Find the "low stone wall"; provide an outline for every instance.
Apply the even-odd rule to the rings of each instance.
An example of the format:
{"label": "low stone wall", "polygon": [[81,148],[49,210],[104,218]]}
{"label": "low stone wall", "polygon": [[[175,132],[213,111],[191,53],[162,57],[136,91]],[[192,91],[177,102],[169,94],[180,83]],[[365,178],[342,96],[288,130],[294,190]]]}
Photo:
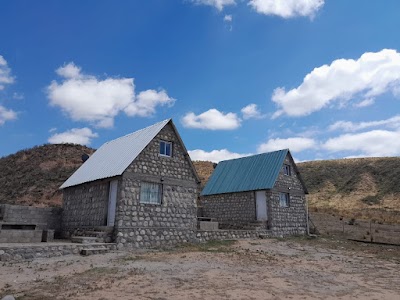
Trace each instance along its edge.
{"label": "low stone wall", "polygon": [[275,236],[271,231],[263,230],[228,230],[206,231],[202,231],[198,230],[196,236],[196,240],[199,242],[205,242],[213,240],[224,240],[247,239],[258,239],[261,235],[263,238]]}
{"label": "low stone wall", "polygon": [[118,246],[118,249],[129,249],[134,248],[138,249],[142,248],[152,248],[169,247],[184,243],[191,242],[196,242],[194,230],[187,229],[166,227],[167,228],[148,228],[119,228],[117,233],[116,242]]}
{"label": "low stone wall", "polygon": [[25,206],[2,204],[0,207],[2,218],[1,222],[7,223],[22,224],[39,225],[40,229],[50,229],[60,232],[61,228],[62,208],[54,207],[49,207],[45,208]]}
{"label": "low stone wall", "polygon": [[[21,246],[0,246],[0,262],[16,262],[36,259],[39,258],[47,258],[75,254],[79,254],[81,250],[85,249],[89,249],[92,245],[82,244],[58,244],[54,243],[54,244],[48,243],[50,244],[32,244]],[[111,250],[116,250],[116,244],[96,244],[97,248],[99,245]]]}

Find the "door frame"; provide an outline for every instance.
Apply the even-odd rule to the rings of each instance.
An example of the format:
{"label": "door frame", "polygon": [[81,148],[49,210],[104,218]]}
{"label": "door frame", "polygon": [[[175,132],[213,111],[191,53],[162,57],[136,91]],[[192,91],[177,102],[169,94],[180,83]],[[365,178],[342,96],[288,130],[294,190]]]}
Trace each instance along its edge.
{"label": "door frame", "polygon": [[107,226],[115,226],[116,206],[118,191],[118,180],[113,180],[109,182],[108,204],[107,211]]}
{"label": "door frame", "polygon": [[[266,190],[259,190],[254,192],[255,198],[256,217],[256,221],[261,221],[268,222],[269,219],[269,215],[268,202]],[[265,203],[265,219],[259,219],[259,208],[257,194],[262,194],[264,195]]]}

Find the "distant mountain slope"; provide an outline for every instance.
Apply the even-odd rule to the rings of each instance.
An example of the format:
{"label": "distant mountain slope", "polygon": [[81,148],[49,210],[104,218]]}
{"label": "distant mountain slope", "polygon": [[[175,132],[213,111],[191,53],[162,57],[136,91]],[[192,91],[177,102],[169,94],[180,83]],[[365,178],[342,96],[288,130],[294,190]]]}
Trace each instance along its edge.
{"label": "distant mountain slope", "polygon": [[[298,167],[310,193],[308,197],[310,210],[315,211],[341,214],[348,217],[361,218],[373,218],[380,221],[400,223],[400,158],[358,158],[354,159],[328,160],[299,163]],[[0,158],[0,203],[42,206],[57,206],[61,205],[62,196],[58,188],[82,163],[81,158],[83,153],[92,154],[95,150],[81,145],[65,144],[57,145],[44,145],[21,151],[9,156]],[[201,187],[203,187],[213,172],[215,164],[207,161],[193,161],[201,181]]]}
{"label": "distant mountain slope", "polygon": [[91,155],[95,150],[85,146],[72,144],[59,144],[53,145],[49,144],[20,151],[12,155],[0,158],[0,204],[14,204],[40,206],[60,206],[62,198],[61,192],[57,189],[82,163],[81,156],[85,153]]}
{"label": "distant mountain slope", "polygon": [[215,163],[208,161],[193,161],[193,163],[194,165],[201,182],[201,188],[205,188],[204,187],[209,178],[213,172],[216,165]]}
{"label": "distant mountain slope", "polygon": [[331,160],[315,161],[299,163],[298,167],[309,191],[309,205],[311,210],[323,212],[336,212],[350,217],[361,218],[372,218],[380,221],[400,223],[400,157],[391,157],[389,158],[363,158]]}

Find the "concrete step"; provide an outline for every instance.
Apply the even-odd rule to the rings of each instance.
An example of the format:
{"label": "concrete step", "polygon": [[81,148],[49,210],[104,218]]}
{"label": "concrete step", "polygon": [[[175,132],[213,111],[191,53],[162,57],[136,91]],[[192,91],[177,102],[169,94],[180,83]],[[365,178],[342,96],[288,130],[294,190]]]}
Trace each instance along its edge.
{"label": "concrete step", "polygon": [[71,242],[73,243],[90,244],[90,243],[103,242],[103,239],[100,239],[96,237],[77,236],[76,236],[72,236],[71,238]]}
{"label": "concrete step", "polygon": [[101,254],[108,253],[109,251],[109,249],[105,247],[94,247],[90,248],[82,249],[80,252],[81,255],[86,256],[97,254]]}

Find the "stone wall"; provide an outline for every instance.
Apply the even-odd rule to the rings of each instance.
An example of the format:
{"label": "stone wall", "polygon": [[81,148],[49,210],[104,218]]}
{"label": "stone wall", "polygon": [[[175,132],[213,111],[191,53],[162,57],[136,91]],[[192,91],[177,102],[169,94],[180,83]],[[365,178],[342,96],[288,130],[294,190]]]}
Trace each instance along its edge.
{"label": "stone wall", "polygon": [[[280,173],[273,189],[267,193],[267,199],[269,199],[269,221],[271,228],[277,235],[283,235],[281,236],[307,234],[307,225],[306,198],[303,187],[297,173],[295,172],[294,163],[288,155],[285,160],[285,164],[290,165],[291,169],[291,175],[289,176],[284,174],[283,169],[281,169]],[[290,196],[289,207],[280,207],[279,194],[280,192],[289,193]]]}
{"label": "stone wall", "polygon": [[68,237],[75,229],[88,227],[105,226],[107,223],[108,201],[109,187],[109,180],[100,180],[71,187],[65,188],[63,191],[63,205],[62,228],[64,237]]}
{"label": "stone wall", "polygon": [[272,231],[262,230],[228,230],[206,231],[202,231],[198,230],[196,236],[197,242],[205,242],[213,240],[224,240],[247,239],[257,239],[261,236],[263,238],[272,237],[273,235]]}
{"label": "stone wall", "polygon": [[52,229],[58,232],[61,228],[62,209],[55,207],[42,208],[38,207],[24,206],[3,204],[0,207],[2,219],[0,222],[18,224],[22,225],[23,224],[37,225],[41,229]]}
{"label": "stone wall", "polygon": [[251,191],[249,192],[233,193],[223,194],[204,196],[200,198],[200,204],[202,208],[203,215],[214,219],[224,226],[224,224],[236,224],[240,225],[255,221],[256,217],[255,196],[255,192]]}
{"label": "stone wall", "polygon": [[[56,243],[48,244],[31,244],[24,246],[0,246],[0,262],[16,262],[36,259],[39,258],[47,258],[75,254],[79,254],[81,250],[90,248],[91,246],[86,245],[82,244],[54,244]],[[110,250],[115,250],[116,248],[115,244],[101,244],[96,246],[99,247],[106,248]]]}
{"label": "stone wall", "polygon": [[[124,173],[119,187],[116,217],[116,235],[115,239],[119,247],[136,248],[163,247],[185,242],[195,242],[195,232],[197,224],[197,208],[196,203],[198,192],[198,183],[189,162],[189,158],[170,124],[167,124],[160,132],[146,147]],[[142,182],[156,183],[161,184],[162,190],[161,204],[146,204],[140,203],[140,187]],[[172,157],[159,156],[159,140],[172,142]]]}

